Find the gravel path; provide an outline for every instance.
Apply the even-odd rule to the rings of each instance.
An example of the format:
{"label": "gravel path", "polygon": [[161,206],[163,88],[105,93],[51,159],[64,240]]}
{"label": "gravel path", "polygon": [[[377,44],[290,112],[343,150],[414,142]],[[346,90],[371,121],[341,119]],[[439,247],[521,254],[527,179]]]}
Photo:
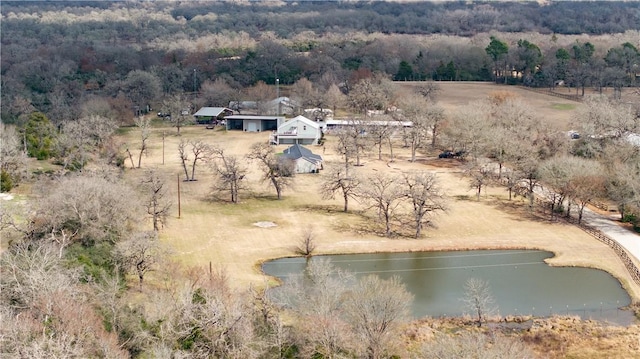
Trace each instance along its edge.
{"label": "gravel path", "polygon": [[587,224],[599,230],[606,235],[617,242],[626,249],[628,253],[634,257],[638,261],[640,261],[640,235],[632,232],[627,229],[620,226],[610,218],[595,212],[585,207],[583,215],[583,221]]}

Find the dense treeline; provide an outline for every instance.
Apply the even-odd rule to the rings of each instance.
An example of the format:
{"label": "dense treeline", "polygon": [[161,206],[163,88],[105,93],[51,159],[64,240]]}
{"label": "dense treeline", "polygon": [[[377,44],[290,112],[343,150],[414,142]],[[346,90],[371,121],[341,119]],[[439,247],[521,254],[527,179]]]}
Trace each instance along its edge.
{"label": "dense treeline", "polygon": [[[168,13],[174,19],[196,20],[204,15],[213,14],[212,21],[196,23],[188,26],[194,30],[216,33],[222,31],[248,31],[253,37],[264,31],[272,31],[283,37],[306,30],[323,33],[328,30],[338,32],[359,31],[391,33],[422,34],[440,33],[466,36],[489,31],[514,32],[532,32],[566,34],[596,34],[615,33],[640,29],[640,7],[634,2],[553,2],[543,5],[533,2],[419,2],[410,3],[378,1],[297,1],[267,2],[229,2],[196,2],[172,5]],[[50,2],[26,5],[21,1],[3,3],[4,12],[21,12],[28,6],[39,11],[64,9],[72,13],[83,14],[88,8],[105,9],[113,6],[108,2]],[[163,36],[158,30],[167,25],[160,21],[149,20],[148,29],[142,36]],[[144,4],[145,9],[165,8],[166,2],[159,5]],[[168,27],[168,31],[177,29]]]}
{"label": "dense treeline", "polygon": [[[110,2],[7,2],[2,6],[2,122],[23,124],[33,109],[45,113],[56,125],[80,117],[83,105],[97,97],[107,102],[120,121],[130,122],[131,115],[158,105],[164,96],[187,92],[202,92],[209,82],[221,80],[231,89],[233,100],[249,98],[242,90],[259,82],[291,84],[303,78],[322,84],[327,89],[334,83],[347,93],[352,85],[368,73],[379,72],[397,80],[494,81],[550,88],[561,81],[571,87],[635,86],[639,66],[638,35],[640,9],[636,3],[555,3],[545,6],[529,3],[462,3],[316,2],[251,4],[211,2],[182,3]],[[224,105],[223,99],[202,99],[192,105]],[[597,38],[572,33],[613,34]]]}

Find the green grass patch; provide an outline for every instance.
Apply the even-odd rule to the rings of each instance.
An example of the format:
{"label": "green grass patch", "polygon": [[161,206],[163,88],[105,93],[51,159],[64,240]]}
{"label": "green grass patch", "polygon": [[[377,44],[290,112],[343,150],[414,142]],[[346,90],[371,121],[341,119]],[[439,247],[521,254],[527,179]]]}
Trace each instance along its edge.
{"label": "green grass patch", "polygon": [[576,108],[576,105],[574,104],[562,103],[553,103],[550,107],[556,110],[572,110]]}
{"label": "green grass patch", "polygon": [[116,129],[115,134],[121,136],[127,135],[129,133],[134,129],[138,127],[133,126],[129,126],[127,127],[121,126]]}
{"label": "green grass patch", "polygon": [[468,195],[457,195],[453,197],[457,200],[466,201],[471,199],[472,198]]}

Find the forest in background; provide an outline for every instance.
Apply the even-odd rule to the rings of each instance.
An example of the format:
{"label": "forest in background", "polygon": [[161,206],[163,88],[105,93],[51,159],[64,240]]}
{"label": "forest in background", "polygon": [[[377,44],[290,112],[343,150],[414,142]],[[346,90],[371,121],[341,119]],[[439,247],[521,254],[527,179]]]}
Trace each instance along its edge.
{"label": "forest in background", "polygon": [[[288,85],[305,77],[325,90],[337,84],[345,94],[360,79],[379,72],[395,80],[492,81],[539,87],[552,87],[559,83],[578,88],[606,86],[620,88],[638,84],[640,5],[634,2],[553,2],[543,6],[533,2],[415,2],[411,3],[306,1],[298,2],[84,2],[59,1],[38,2],[2,2],[1,44],[2,106],[1,116],[4,123],[23,124],[26,116],[34,110],[42,111],[56,124],[78,118],[85,104],[99,98],[114,110],[121,123],[130,123],[134,114],[158,106],[164,97],[181,93],[199,94],[192,107],[225,105],[232,100],[252,100],[244,90],[259,83]],[[225,92],[211,85],[216,82],[224,85]]]}

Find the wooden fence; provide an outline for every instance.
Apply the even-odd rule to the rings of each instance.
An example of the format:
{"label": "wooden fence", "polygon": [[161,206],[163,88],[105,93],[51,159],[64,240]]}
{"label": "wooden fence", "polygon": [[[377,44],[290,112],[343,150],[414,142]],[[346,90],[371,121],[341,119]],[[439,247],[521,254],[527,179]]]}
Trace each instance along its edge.
{"label": "wooden fence", "polygon": [[624,248],[616,241],[610,238],[604,234],[600,231],[590,226],[583,224],[578,224],[576,219],[571,218],[571,222],[577,225],[582,229],[600,241],[606,244],[613,249],[620,258],[625,266],[629,272],[632,278],[636,284],[640,285],[640,270],[635,264],[632,259]]}
{"label": "wooden fence", "polygon": [[520,86],[520,88],[531,91],[543,94],[557,97],[572,101],[581,102],[583,101],[583,96],[574,94],[564,94],[556,92],[551,89],[547,88],[536,88],[530,87]]}
{"label": "wooden fence", "polygon": [[[626,250],[618,242],[604,234],[599,230],[583,223],[578,223],[578,219],[571,217],[564,217],[562,218],[577,226],[614,250],[614,251],[622,261],[624,265],[630,274],[633,280],[636,284],[640,285],[640,270]],[[544,213],[547,208],[551,208],[549,202],[539,198],[536,198],[536,205],[541,206]]]}

